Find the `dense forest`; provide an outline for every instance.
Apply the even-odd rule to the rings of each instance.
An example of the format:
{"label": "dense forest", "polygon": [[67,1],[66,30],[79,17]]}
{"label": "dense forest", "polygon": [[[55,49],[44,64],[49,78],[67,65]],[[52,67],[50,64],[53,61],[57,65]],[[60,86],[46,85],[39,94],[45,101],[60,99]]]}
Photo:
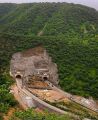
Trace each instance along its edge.
{"label": "dense forest", "polygon": [[80,5],[71,4],[65,3],[35,3],[31,4],[0,4],[0,32],[6,32],[18,34],[36,35],[40,34],[41,35],[45,35],[50,36],[50,35],[54,36],[63,35],[68,35],[73,34],[77,36],[79,35],[79,37],[81,33],[85,33],[95,31],[97,31],[98,23],[98,12],[94,9]]}
{"label": "dense forest", "polygon": [[7,112],[8,108],[12,106],[15,106],[16,102],[13,97],[9,92],[9,87],[14,81],[10,78],[9,73],[9,66],[11,57],[13,53],[37,46],[38,45],[43,45],[47,50],[52,57],[54,62],[58,65],[59,80],[59,84],[63,90],[70,92],[70,93],[87,97],[93,97],[94,99],[98,99],[98,42],[98,12],[94,9],[85,6],[65,3],[35,3],[31,4],[0,4],[0,116]]}

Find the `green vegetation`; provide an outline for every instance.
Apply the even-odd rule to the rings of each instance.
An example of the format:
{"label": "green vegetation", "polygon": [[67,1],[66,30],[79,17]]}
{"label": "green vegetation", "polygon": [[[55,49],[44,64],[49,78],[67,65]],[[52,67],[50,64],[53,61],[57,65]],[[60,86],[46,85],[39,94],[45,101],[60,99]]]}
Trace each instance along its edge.
{"label": "green vegetation", "polygon": [[59,36],[68,36],[71,34],[73,34],[78,37],[79,35],[79,38],[82,33],[89,33],[98,31],[96,28],[98,27],[98,12],[94,9],[80,5],[71,4],[63,3],[35,3],[31,4],[18,4],[20,5],[14,4],[0,4],[0,32],[6,32],[18,34],[32,35],[36,35],[41,32],[42,32],[42,35],[46,35],[48,36],[52,35]]}
{"label": "green vegetation", "polygon": [[[11,81],[8,75],[5,73],[4,74],[0,73],[0,118],[3,114],[4,116],[4,112],[5,114],[10,107],[14,107],[16,104],[16,102],[13,97],[10,93],[9,86],[10,88],[11,82]],[[1,120],[1,117],[0,119]]]}
{"label": "green vegetation", "polygon": [[70,115],[59,115],[52,113],[47,112],[43,113],[38,113],[29,109],[30,110],[24,111],[19,111],[15,112],[11,119],[12,120],[77,120],[75,118],[71,117],[68,116]]}
{"label": "green vegetation", "polygon": [[87,97],[92,96],[97,99],[98,97],[98,88],[97,90],[98,83],[98,79],[97,81],[98,75],[98,71],[97,73],[98,66],[97,61],[98,63],[98,43],[97,38],[93,37],[80,39],[76,40],[74,37],[71,41],[71,38],[51,37],[42,37],[28,36],[10,35],[6,34],[2,34],[0,37],[0,41],[1,51],[0,55],[2,56],[0,58],[1,62],[1,66],[2,70],[4,66],[4,69],[8,68],[5,66],[9,65],[9,64],[11,57],[12,54],[18,51],[21,51],[30,48],[34,47],[41,44],[45,47],[52,57],[55,63],[56,62],[57,63],[59,72],[60,83],[59,83],[62,89],[69,92]]}
{"label": "green vegetation", "polygon": [[98,12],[91,8],[85,6],[63,3],[35,3],[33,4],[0,4],[0,113],[5,113],[9,107],[14,105],[15,102],[9,92],[9,86],[11,85],[12,81],[8,74],[9,72],[9,66],[11,57],[13,53],[37,46],[38,45],[43,45],[47,50],[52,57],[54,62],[56,62],[58,66],[58,70],[60,82],[59,83],[62,89],[71,93],[83,96],[88,97],[92,96],[93,98],[98,99],[98,43]]}
{"label": "green vegetation", "polygon": [[87,118],[97,120],[98,118],[98,114],[90,110],[89,110],[86,108],[74,102],[70,101],[71,102],[59,102],[49,103],[61,109],[71,113],[77,115],[81,117],[81,119]]}

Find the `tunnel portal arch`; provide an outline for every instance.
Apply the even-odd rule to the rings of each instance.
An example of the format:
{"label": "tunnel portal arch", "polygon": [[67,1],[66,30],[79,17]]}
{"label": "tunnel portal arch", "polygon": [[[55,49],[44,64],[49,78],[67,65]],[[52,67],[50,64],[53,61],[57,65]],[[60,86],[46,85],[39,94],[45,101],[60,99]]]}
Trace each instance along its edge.
{"label": "tunnel portal arch", "polygon": [[18,73],[15,77],[18,79],[22,79],[22,76],[19,74]]}

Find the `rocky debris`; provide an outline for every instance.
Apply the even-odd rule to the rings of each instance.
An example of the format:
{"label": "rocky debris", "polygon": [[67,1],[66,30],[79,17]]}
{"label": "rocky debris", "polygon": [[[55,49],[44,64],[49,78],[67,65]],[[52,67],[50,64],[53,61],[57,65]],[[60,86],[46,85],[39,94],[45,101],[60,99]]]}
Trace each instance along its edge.
{"label": "rocky debris", "polygon": [[57,66],[55,63],[53,63],[51,58],[48,54],[46,50],[41,46],[37,46],[39,47],[34,48],[21,52],[16,53],[12,56],[10,68],[10,73],[12,77],[19,79],[21,79],[32,75],[41,77],[45,82],[47,80],[50,81],[55,85],[58,85],[58,76],[57,71],[58,73]]}

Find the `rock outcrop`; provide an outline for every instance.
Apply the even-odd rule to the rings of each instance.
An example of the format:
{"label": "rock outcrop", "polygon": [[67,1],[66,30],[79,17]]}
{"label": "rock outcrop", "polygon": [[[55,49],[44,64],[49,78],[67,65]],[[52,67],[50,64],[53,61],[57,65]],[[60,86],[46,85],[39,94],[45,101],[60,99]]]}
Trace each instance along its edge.
{"label": "rock outcrop", "polygon": [[55,63],[53,63],[51,58],[43,47],[39,46],[40,47],[33,48],[26,51],[16,53],[12,56],[10,68],[10,73],[13,78],[16,78],[21,79],[27,77],[31,75],[38,76],[42,78],[42,80],[47,80],[51,82],[55,85],[58,85],[58,76],[57,71],[58,73],[57,66]]}

